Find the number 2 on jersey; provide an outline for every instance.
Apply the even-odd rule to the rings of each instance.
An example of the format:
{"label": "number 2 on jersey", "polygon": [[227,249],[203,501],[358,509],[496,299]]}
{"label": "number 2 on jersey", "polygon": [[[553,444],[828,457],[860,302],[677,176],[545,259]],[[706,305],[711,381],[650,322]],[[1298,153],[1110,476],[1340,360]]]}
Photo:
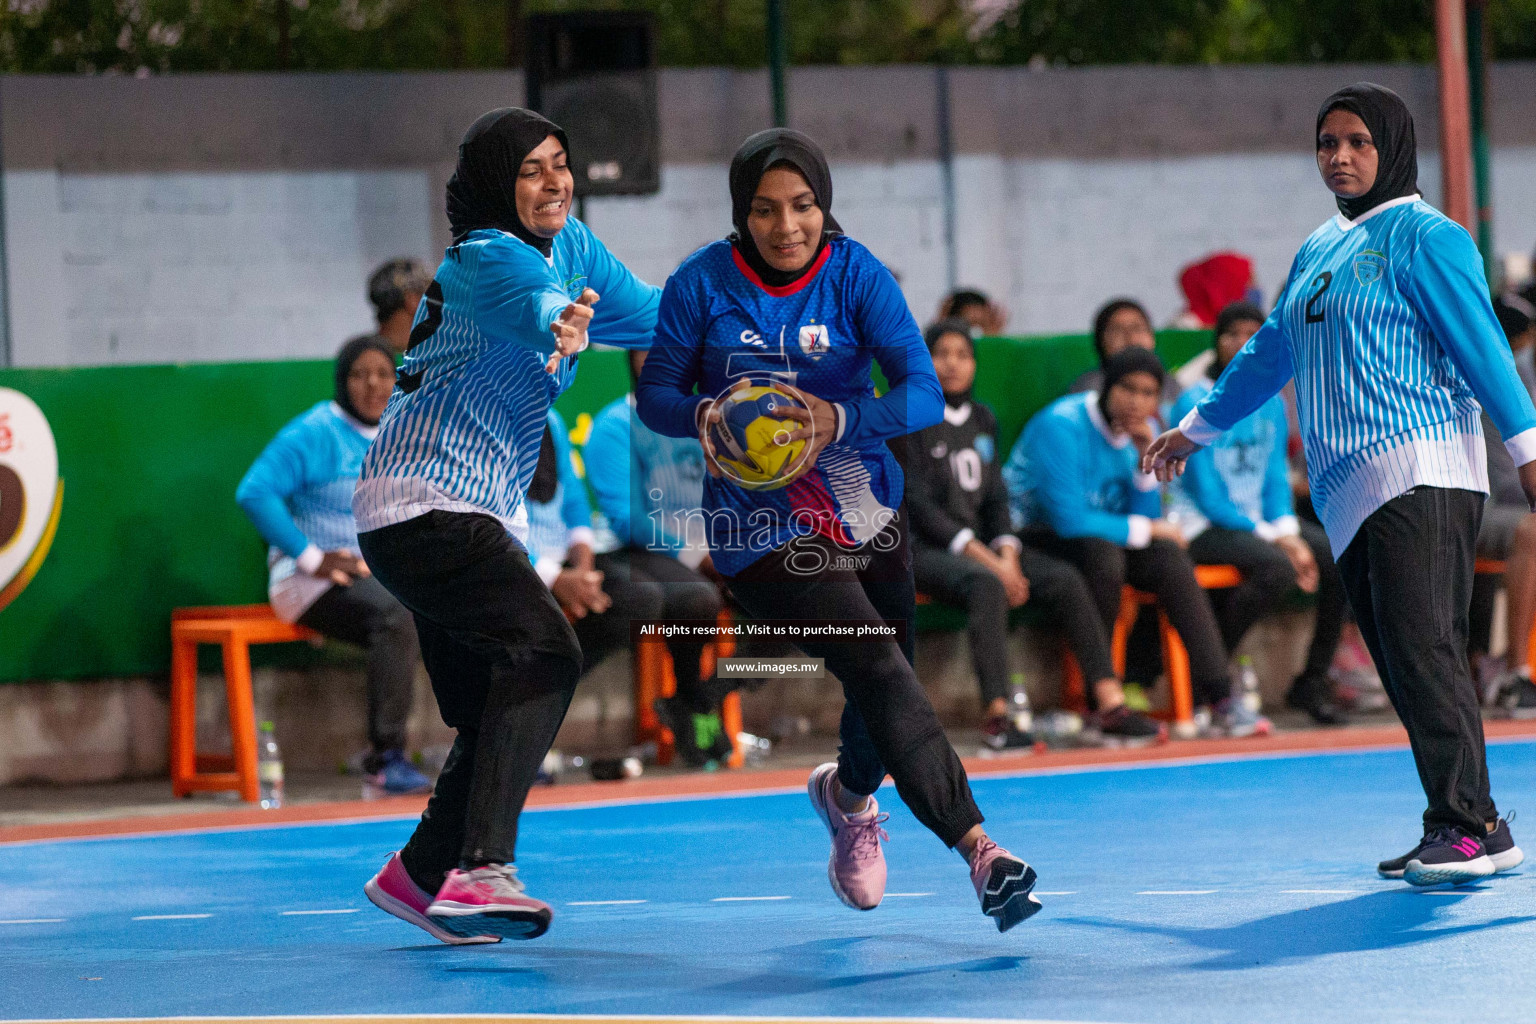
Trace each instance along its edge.
{"label": "number 2 on jersey", "polygon": [[1321,271],[1312,283],[1318,286],[1309,298],[1305,308],[1305,323],[1310,324],[1323,322],[1325,318],[1324,309],[1316,308],[1330,285],[1333,274],[1329,271]]}

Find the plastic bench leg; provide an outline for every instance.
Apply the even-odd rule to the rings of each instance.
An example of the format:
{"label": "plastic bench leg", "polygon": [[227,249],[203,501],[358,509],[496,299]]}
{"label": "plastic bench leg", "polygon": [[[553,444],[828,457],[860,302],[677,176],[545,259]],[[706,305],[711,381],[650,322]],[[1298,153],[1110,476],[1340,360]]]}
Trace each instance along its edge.
{"label": "plastic bench leg", "polygon": [[743,728],[739,693],[733,691],[722,701],[721,712],[722,724],[732,746],[732,752],[729,757],[727,763],[730,768],[737,769],[744,766],[745,756],[736,738]]}
{"label": "plastic bench leg", "polygon": [[1164,666],[1169,680],[1174,721],[1180,723],[1193,722],[1193,703],[1189,656],[1180,636],[1164,614],[1159,612],[1159,622],[1164,654]]}
{"label": "plastic bench leg", "polygon": [[241,799],[255,804],[259,799],[255,718],[251,668],[248,644],[243,639],[227,638],[223,645],[223,657],[233,758],[240,781]]}
{"label": "plastic bench leg", "polygon": [[173,795],[179,798],[192,792],[188,784],[196,773],[196,643],[175,637],[173,630],[170,685],[170,766]]}
{"label": "plastic bench leg", "polygon": [[1085,714],[1087,709],[1086,692],[1086,685],[1081,666],[1069,648],[1063,645],[1061,653],[1062,685],[1062,704],[1066,709]]}

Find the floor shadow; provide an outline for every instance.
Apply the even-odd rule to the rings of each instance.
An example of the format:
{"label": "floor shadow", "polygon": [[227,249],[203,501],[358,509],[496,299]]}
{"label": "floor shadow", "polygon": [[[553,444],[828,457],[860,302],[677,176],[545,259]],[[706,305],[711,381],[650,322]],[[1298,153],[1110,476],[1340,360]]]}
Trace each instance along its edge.
{"label": "floor shadow", "polygon": [[1210,928],[1147,924],[1088,917],[1059,917],[1061,923],[1176,939],[1216,954],[1194,967],[1205,970],[1239,970],[1307,960],[1328,955],[1410,947],[1536,920],[1536,915],[1510,916],[1472,924],[1432,926],[1446,909],[1485,890],[1480,886],[1448,892],[1443,890],[1430,893],[1406,889],[1388,890],[1263,917],[1235,925]]}

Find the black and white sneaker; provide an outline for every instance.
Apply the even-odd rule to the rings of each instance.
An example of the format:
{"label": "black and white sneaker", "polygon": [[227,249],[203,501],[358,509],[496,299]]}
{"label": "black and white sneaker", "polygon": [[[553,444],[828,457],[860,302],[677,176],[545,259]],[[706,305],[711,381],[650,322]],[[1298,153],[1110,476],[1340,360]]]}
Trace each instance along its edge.
{"label": "black and white sneaker", "polygon": [[1428,833],[1415,854],[1406,862],[1402,879],[1412,885],[1422,887],[1447,883],[1464,884],[1493,875],[1496,870],[1481,840],[1456,827],[1442,826]]}
{"label": "black and white sneaker", "polygon": [[988,717],[982,728],[982,741],[992,751],[1026,751],[1033,749],[1036,739],[1033,732],[1018,729],[1012,717],[1008,715],[994,715]]}
{"label": "black and white sneaker", "polygon": [[1536,684],[1527,676],[1516,676],[1504,699],[1504,705],[1508,710],[1511,718],[1519,720],[1528,720],[1536,718]]}
{"label": "black and white sneaker", "polygon": [[1408,863],[1419,855],[1429,841],[1428,834],[1414,848],[1400,856],[1379,862],[1377,870],[1380,877],[1388,879],[1402,879]]}
{"label": "black and white sneaker", "polygon": [[1488,833],[1483,839],[1485,850],[1497,873],[1508,872],[1523,863],[1524,857],[1523,851],[1515,844],[1508,824],[1515,816],[1513,811],[1506,816],[1498,819],[1494,830]]}

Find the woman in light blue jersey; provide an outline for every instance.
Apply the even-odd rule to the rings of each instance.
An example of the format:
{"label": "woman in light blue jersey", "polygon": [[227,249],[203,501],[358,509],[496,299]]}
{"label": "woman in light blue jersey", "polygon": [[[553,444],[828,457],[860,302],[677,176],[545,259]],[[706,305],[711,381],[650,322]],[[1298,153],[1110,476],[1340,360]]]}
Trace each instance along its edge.
{"label": "woman in light blue jersey", "polygon": [[649,345],[659,292],[632,276],[581,222],[568,218],[573,183],[564,131],[533,112],[510,108],[483,115],[466,133],[446,196],[453,242],[420,304],[396,388],[363,468],[354,500],[362,552],[374,575],[414,614],[425,661],[443,719],[459,733],[431,800],[410,841],[365,888],[375,904],[451,943],[534,937],[548,929],[551,908],[526,894],[512,864],[521,807],[570,704],[583,659],[565,614],[528,559],[525,494],[536,469],[548,408],[575,375],[575,356],[590,339],[628,347]]}
{"label": "woman in light blue jersey", "polygon": [[1294,376],[1314,506],[1326,529],[1361,630],[1411,742],[1427,801],[1422,842],[1407,854],[1380,863],[1379,873],[1420,885],[1468,881],[1514,867],[1524,858],[1491,800],[1478,698],[1466,658],[1475,541],[1488,486],[1479,401],[1505,438],[1527,496],[1536,504],[1536,413],[1493,314],[1479,253],[1467,232],[1418,196],[1413,120],[1399,96],[1380,86],[1358,83],[1329,96],[1318,112],[1315,141],[1318,167],[1341,211],[1303,242],[1272,315],[1228,366],[1213,390],[1147,451],[1143,465],[1165,479],[1182,472],[1188,456],[1257,410]]}
{"label": "woman in light blue jersey", "polygon": [[362,764],[371,785],[393,795],[430,791],[431,782],[403,755],[418,654],[417,637],[410,613],[371,574],[358,553],[357,530],[350,501],[364,456],[374,438],[394,381],[395,363],[384,337],[365,334],[345,342],[334,360],[335,398],[317,404],[284,426],[251,466],[236,489],[236,500],[270,546],[268,599],[278,617],[367,650],[366,690],[371,751]]}

